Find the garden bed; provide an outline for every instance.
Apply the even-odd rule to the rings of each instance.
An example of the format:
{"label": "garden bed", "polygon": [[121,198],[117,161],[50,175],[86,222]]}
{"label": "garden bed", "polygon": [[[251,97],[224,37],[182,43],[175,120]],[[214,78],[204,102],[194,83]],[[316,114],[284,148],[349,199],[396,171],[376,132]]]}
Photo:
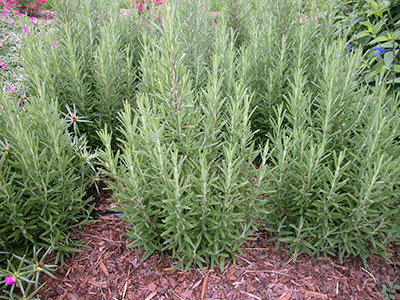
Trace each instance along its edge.
{"label": "garden bed", "polygon": [[[200,268],[192,268],[190,272],[181,270],[171,273],[176,261],[165,256],[154,255],[142,263],[143,252],[138,249],[127,247],[128,241],[124,235],[126,224],[114,215],[100,218],[97,222],[85,226],[77,237],[85,246],[80,253],[65,261],[64,266],[59,266],[55,274],[56,280],[45,276],[41,280],[47,283],[40,293],[40,299],[72,300],[127,299],[131,300],[142,299],[171,299],[178,300],[187,299],[278,299],[282,300],[299,299],[383,299],[381,293],[382,285],[391,282],[400,283],[400,243],[393,243],[389,251],[392,262],[388,262],[380,257],[368,259],[368,271],[365,267],[360,259],[346,259],[342,265],[337,258],[310,257],[304,254],[299,256],[295,262],[285,248],[276,246],[274,242],[267,242],[268,236],[261,234],[253,235],[256,240],[241,246],[245,255],[236,255],[237,263],[228,262],[224,274],[216,270],[206,269],[204,273]],[[101,190],[101,194],[96,197],[96,210],[106,212],[107,198],[111,193],[107,190]],[[400,299],[399,293],[395,300]]]}

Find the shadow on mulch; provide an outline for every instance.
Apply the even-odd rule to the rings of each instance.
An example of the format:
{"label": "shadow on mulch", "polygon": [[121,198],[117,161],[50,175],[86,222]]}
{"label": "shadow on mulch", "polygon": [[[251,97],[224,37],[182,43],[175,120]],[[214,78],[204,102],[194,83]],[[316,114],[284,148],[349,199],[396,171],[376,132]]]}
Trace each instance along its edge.
{"label": "shadow on mulch", "polygon": [[[310,257],[303,254],[294,262],[291,255],[282,247],[276,248],[274,242],[268,242],[264,233],[255,234],[256,241],[247,242],[242,248],[245,255],[237,255],[237,263],[228,262],[223,275],[217,270],[206,270],[205,274],[198,268],[192,268],[190,272],[180,270],[170,273],[177,261],[165,256],[153,255],[144,262],[140,261],[144,254],[141,250],[127,247],[128,241],[124,234],[127,225],[115,216],[101,217],[99,222],[94,222],[83,227],[82,231],[77,237],[86,247],[72,258],[65,260],[64,266],[57,267],[56,280],[45,276],[41,280],[47,283],[39,294],[40,299],[47,300],[128,300],[172,299],[176,300],[213,299],[254,299],[258,300],[273,299],[285,300],[300,299],[383,299],[381,293],[382,285],[391,281],[400,284],[400,243],[393,243],[389,250],[391,264],[377,256],[368,260],[368,271],[360,259],[346,259],[342,265],[338,259],[330,258]],[[100,196],[95,196],[96,208],[100,211],[106,211],[107,199],[111,194],[102,184]],[[396,300],[400,299],[400,295],[396,295]]]}

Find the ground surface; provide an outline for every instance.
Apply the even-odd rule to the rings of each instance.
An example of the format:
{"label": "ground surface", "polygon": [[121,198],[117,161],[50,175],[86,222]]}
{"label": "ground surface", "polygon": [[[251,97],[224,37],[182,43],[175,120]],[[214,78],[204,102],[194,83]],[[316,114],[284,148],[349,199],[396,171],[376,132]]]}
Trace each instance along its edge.
{"label": "ground surface", "polygon": [[[42,280],[47,282],[39,295],[42,300],[97,300],[172,299],[176,300],[219,299],[277,299],[281,300],[300,299],[383,299],[381,295],[382,284],[386,284],[390,281],[400,284],[400,243],[394,244],[389,250],[393,262],[389,263],[378,257],[368,260],[368,269],[365,269],[361,261],[356,259],[347,259],[342,265],[338,259],[331,258],[327,259],[300,255],[295,262],[285,248],[281,247],[276,248],[274,242],[267,242],[264,232],[256,235],[256,241],[243,245],[244,256],[238,254],[236,265],[229,261],[223,275],[217,269],[204,272],[197,268],[192,268],[190,272],[180,270],[170,273],[176,262],[170,258],[154,255],[144,262],[140,261],[144,253],[138,249],[127,248],[128,241],[124,234],[126,225],[115,216],[99,217],[99,221],[85,226],[77,238],[89,247],[84,249],[72,258],[66,260],[64,266],[60,266],[56,271],[57,280],[43,276]],[[110,195],[109,191],[102,190],[101,194],[96,197],[96,209],[102,211],[107,210],[111,205],[107,199]],[[400,299],[400,293],[395,299]]]}

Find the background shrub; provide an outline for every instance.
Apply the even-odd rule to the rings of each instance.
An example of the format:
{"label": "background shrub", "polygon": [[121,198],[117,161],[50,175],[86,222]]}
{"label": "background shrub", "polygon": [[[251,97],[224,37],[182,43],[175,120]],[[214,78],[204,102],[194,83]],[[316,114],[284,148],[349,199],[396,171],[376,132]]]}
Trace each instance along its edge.
{"label": "background shrub", "polygon": [[34,15],[45,6],[46,0],[34,0],[36,1],[28,0],[3,0],[1,4],[0,5],[0,11],[5,10],[6,12],[10,12],[13,14],[23,14]]}
{"label": "background shrub", "polygon": [[337,22],[338,32],[349,40],[350,45],[349,50],[360,46],[365,54],[364,61],[367,67],[366,71],[363,73],[363,77],[368,83],[375,84],[383,80],[392,88],[392,95],[394,98],[394,93],[400,91],[400,54],[399,50],[400,34],[400,0],[368,1],[356,0],[358,1],[341,0],[336,2],[338,11]]}
{"label": "background shrub", "polygon": [[127,17],[120,17],[119,1],[108,2],[93,0],[61,1],[53,3],[57,12],[55,20],[54,31],[41,37],[30,35],[26,37],[22,58],[23,65],[30,75],[27,84],[31,89],[31,95],[46,95],[53,99],[58,99],[60,109],[67,113],[65,109],[66,105],[70,107],[75,106],[79,114],[90,121],[80,126],[82,133],[86,134],[90,145],[95,149],[99,144],[96,132],[106,124],[114,127],[117,113],[122,107],[124,100],[132,101],[134,97],[137,83],[137,68],[141,51],[140,42],[142,31],[137,29],[145,27],[138,15],[138,11],[133,9]]}

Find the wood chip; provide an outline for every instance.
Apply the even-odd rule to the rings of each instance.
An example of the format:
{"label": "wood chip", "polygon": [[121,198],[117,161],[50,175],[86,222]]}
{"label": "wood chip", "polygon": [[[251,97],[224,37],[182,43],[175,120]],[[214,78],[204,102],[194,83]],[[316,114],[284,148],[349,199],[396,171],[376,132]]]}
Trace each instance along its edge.
{"label": "wood chip", "polygon": [[328,296],[327,295],[316,292],[310,291],[305,291],[305,295],[311,297],[313,297],[319,299],[328,299]]}
{"label": "wood chip", "polygon": [[101,263],[99,264],[101,269],[104,273],[106,276],[106,277],[110,276],[110,272],[109,274],[108,271],[106,267],[103,262],[99,262]]}
{"label": "wood chip", "polygon": [[261,298],[255,295],[248,292],[244,291],[241,290],[240,292],[245,294],[249,296],[258,300],[263,300]]}
{"label": "wood chip", "polygon": [[193,291],[191,290],[186,290],[186,291],[182,293],[182,296],[186,298],[191,298],[193,294]]}
{"label": "wood chip", "polygon": [[152,292],[148,297],[147,296],[145,300],[149,300],[153,298],[157,293],[157,291]]}
{"label": "wood chip", "polygon": [[290,300],[292,295],[292,291],[290,290],[288,291],[283,295],[278,299],[280,300]]}
{"label": "wood chip", "polygon": [[201,299],[204,299],[206,291],[208,279],[208,272],[205,276],[202,287],[201,294]]}

